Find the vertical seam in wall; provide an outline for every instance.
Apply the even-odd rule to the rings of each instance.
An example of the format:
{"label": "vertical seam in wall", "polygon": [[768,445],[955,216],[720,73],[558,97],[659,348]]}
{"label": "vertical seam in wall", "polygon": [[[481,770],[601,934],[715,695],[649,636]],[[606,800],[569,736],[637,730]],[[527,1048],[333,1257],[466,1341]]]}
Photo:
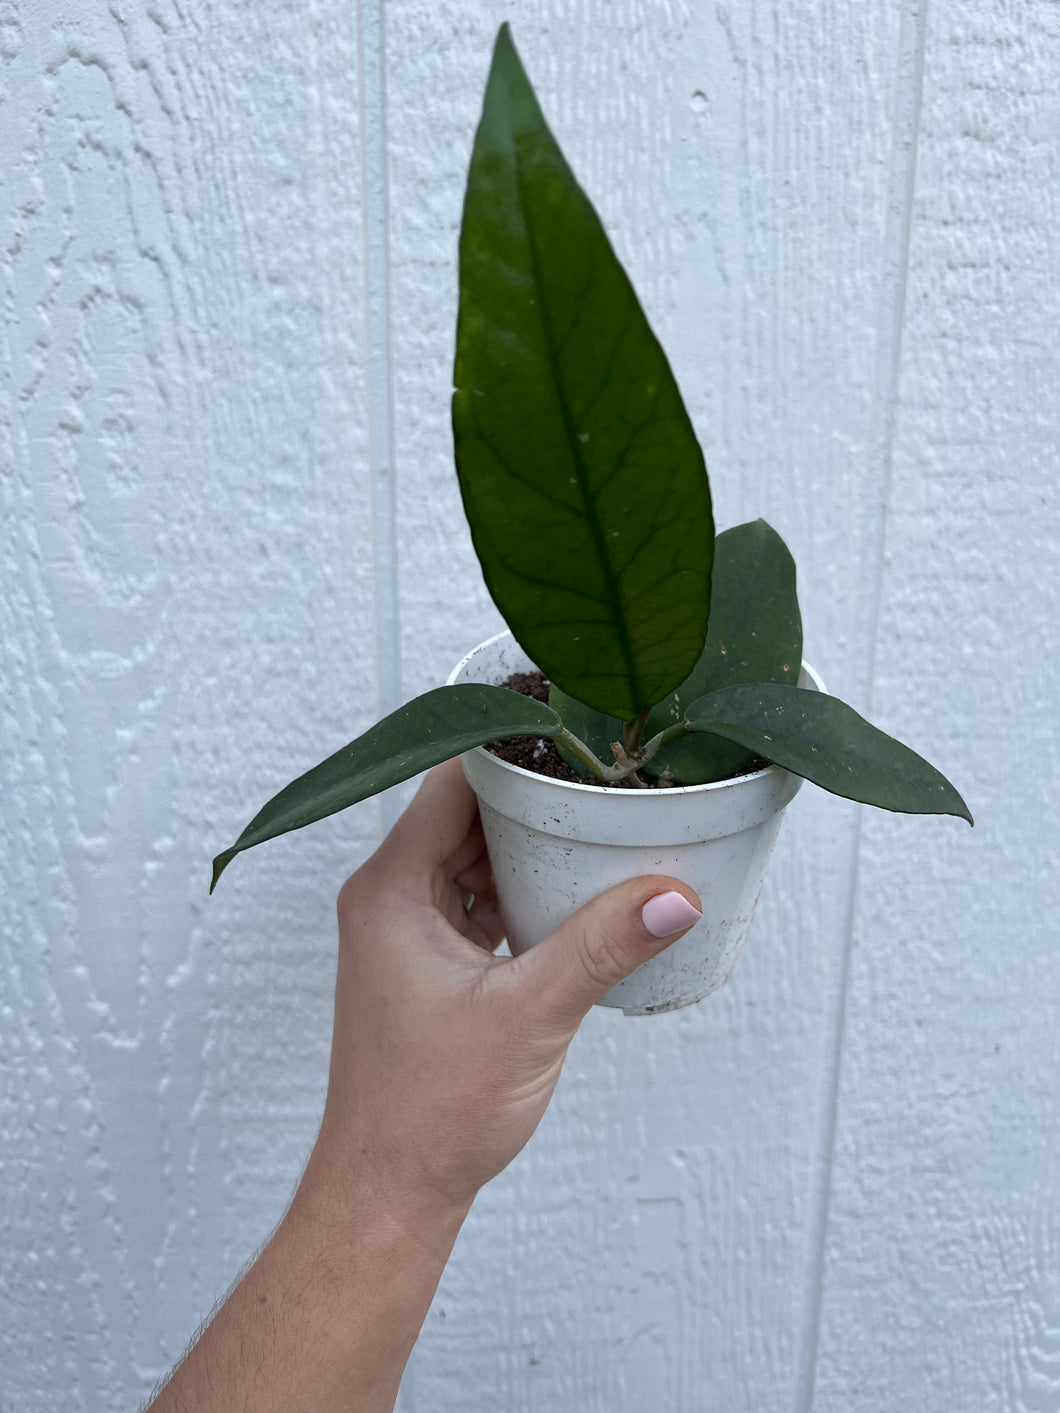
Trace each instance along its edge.
{"label": "vertical seam in wall", "polygon": [[[871,714],[884,576],[887,517],[893,476],[894,434],[903,337],[923,86],[928,0],[911,0],[903,8],[900,24],[892,151],[889,177],[875,365],[873,422],[870,446],[878,471],[879,497],[868,509],[863,535],[863,562],[869,567],[862,583],[860,619],[864,631],[863,692],[865,713]],[[825,1278],[825,1253],[831,1209],[833,1173],[863,826],[863,807],[858,807],[851,839],[847,894],[832,992],[831,1022],[826,1042],[826,1095],[817,1169],[817,1203],[811,1232],[807,1308],[796,1397],[796,1413],[813,1413]]]}
{"label": "vertical seam in wall", "polygon": [[[384,0],[361,0],[358,7],[360,72],[359,79],[363,208],[362,212],[368,381],[368,435],[372,516],[378,710],[383,715],[395,710],[401,701],[400,616],[396,522],[396,484],[390,328],[390,257],[388,204]],[[393,822],[399,803],[386,794],[381,801],[381,823],[385,829]]]}

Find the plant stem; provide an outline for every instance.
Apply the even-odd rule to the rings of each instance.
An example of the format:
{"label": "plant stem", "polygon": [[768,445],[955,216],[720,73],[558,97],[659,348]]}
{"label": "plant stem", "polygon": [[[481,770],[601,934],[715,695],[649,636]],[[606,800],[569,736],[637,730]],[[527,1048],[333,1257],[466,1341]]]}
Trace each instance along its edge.
{"label": "plant stem", "polygon": [[687,723],[682,720],[654,735],[640,750],[637,757],[639,766],[645,764],[653,758],[662,748],[688,731]]}
{"label": "plant stem", "polygon": [[616,741],[612,743],[612,748],[615,754],[617,768],[624,772],[625,781],[634,788],[648,788],[637,772],[640,763],[638,758],[631,759],[627,754],[621,743]]}
{"label": "plant stem", "polygon": [[557,744],[562,744],[596,777],[610,782],[616,774],[616,768],[605,765],[588,746],[565,727],[562,727],[554,739]]}
{"label": "plant stem", "polygon": [[[555,738],[557,743],[562,743],[593,775],[609,784],[625,781],[634,788],[647,788],[636,772],[656,755],[660,749],[688,731],[687,723],[682,720],[656,734],[642,747],[632,752],[625,743],[613,742],[617,763],[613,766],[605,765],[588,746],[564,726]],[[641,734],[648,715],[647,710],[633,722],[623,723],[623,735]]]}
{"label": "plant stem", "polygon": [[634,720],[623,723],[623,746],[627,756],[631,758],[639,758],[638,751],[643,732],[652,708],[649,706]]}
{"label": "plant stem", "polygon": [[557,744],[561,743],[596,777],[610,784],[615,784],[634,773],[637,767],[636,763],[627,758],[612,766],[605,765],[588,746],[563,726],[554,739]]}

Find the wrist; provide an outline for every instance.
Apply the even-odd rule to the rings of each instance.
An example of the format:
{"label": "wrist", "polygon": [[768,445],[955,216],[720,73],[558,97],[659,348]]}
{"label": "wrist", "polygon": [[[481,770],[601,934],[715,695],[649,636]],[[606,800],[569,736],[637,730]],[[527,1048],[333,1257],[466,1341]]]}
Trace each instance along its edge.
{"label": "wrist", "polygon": [[398,1257],[415,1253],[417,1261],[436,1266],[439,1276],[471,1205],[422,1185],[396,1179],[394,1175],[371,1164],[366,1155],[348,1156],[334,1153],[318,1140],[282,1225],[298,1228],[303,1238],[330,1250],[342,1253],[379,1251]]}

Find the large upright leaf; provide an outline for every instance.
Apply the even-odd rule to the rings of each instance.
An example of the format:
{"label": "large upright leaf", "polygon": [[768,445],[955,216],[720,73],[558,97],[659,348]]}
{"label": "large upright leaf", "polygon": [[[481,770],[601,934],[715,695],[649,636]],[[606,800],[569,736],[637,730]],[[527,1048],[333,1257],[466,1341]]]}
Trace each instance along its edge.
{"label": "large upright leaf", "polygon": [[268,801],[232,845],[214,859],[211,893],[228,862],[238,853],[267,840],[315,822],[374,795],[464,751],[493,740],[522,735],[554,736],[562,727],[558,716],[549,706],[503,688],[479,684],[463,684],[433,689],[397,710],[293,782]]}
{"label": "large upright leaf", "polygon": [[840,796],[897,812],[950,814],[974,821],[959,793],[942,774],[912,750],[870,724],[849,706],[823,693],[782,685],[737,685],[711,693],[692,704],[685,716],[690,729],[722,736]]}
{"label": "large upright leaf", "polygon": [[[682,718],[686,709],[703,694],[731,685],[754,682],[797,684],[802,664],[802,627],[796,587],[796,565],[783,539],[765,520],[759,519],[730,528],[716,537],[710,621],[702,655],[689,677],[652,712],[644,734],[647,738]],[[696,784],[726,778],[750,763],[755,754],[715,735],[690,734],[673,741],[647,768],[651,774],[667,772],[680,784]]]}
{"label": "large upright leaf", "polygon": [[560,689],[597,710],[628,721],[665,696],[689,674],[702,651],[709,610],[713,535],[710,495],[704,462],[671,370],[588,199],[578,185],[542,116],[505,24],[499,33],[471,161],[460,242],[460,303],[454,376],[453,420],[456,458],[464,506],[488,588],[519,643]]}

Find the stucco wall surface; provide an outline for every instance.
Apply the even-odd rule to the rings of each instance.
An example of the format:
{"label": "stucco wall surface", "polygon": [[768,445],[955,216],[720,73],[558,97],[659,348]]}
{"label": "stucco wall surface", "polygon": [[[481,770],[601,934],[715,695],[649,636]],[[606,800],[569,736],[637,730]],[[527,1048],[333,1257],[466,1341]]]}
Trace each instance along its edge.
{"label": "stucco wall surface", "polygon": [[405,1377],[401,1413],[1057,1413],[1060,1408],[1060,988],[1058,838],[1058,272],[1060,268],[1060,7],[1048,0],[732,0],[718,6],[669,0],[257,0],[113,0],[0,2],[3,352],[0,386],[0,710],[0,1411],[7,1413],[134,1409],[282,1211],[319,1121],[328,1053],[336,887],[378,840],[404,791],[241,857],[208,900],[209,860],[274,790],[403,700],[439,682],[463,651],[498,628],[460,512],[448,425],[457,228],[467,159],[496,24],[508,19],[554,128],[603,216],[671,358],[708,458],[720,526],[762,514],[786,537],[799,564],[808,656],[834,691],[940,764],[967,797],[978,823],[882,816],[805,788],[788,813],[748,947],[729,987],[696,1008],[644,1021],[599,1010],[583,1026],[548,1118],[520,1161],[484,1191],[463,1233]]}

